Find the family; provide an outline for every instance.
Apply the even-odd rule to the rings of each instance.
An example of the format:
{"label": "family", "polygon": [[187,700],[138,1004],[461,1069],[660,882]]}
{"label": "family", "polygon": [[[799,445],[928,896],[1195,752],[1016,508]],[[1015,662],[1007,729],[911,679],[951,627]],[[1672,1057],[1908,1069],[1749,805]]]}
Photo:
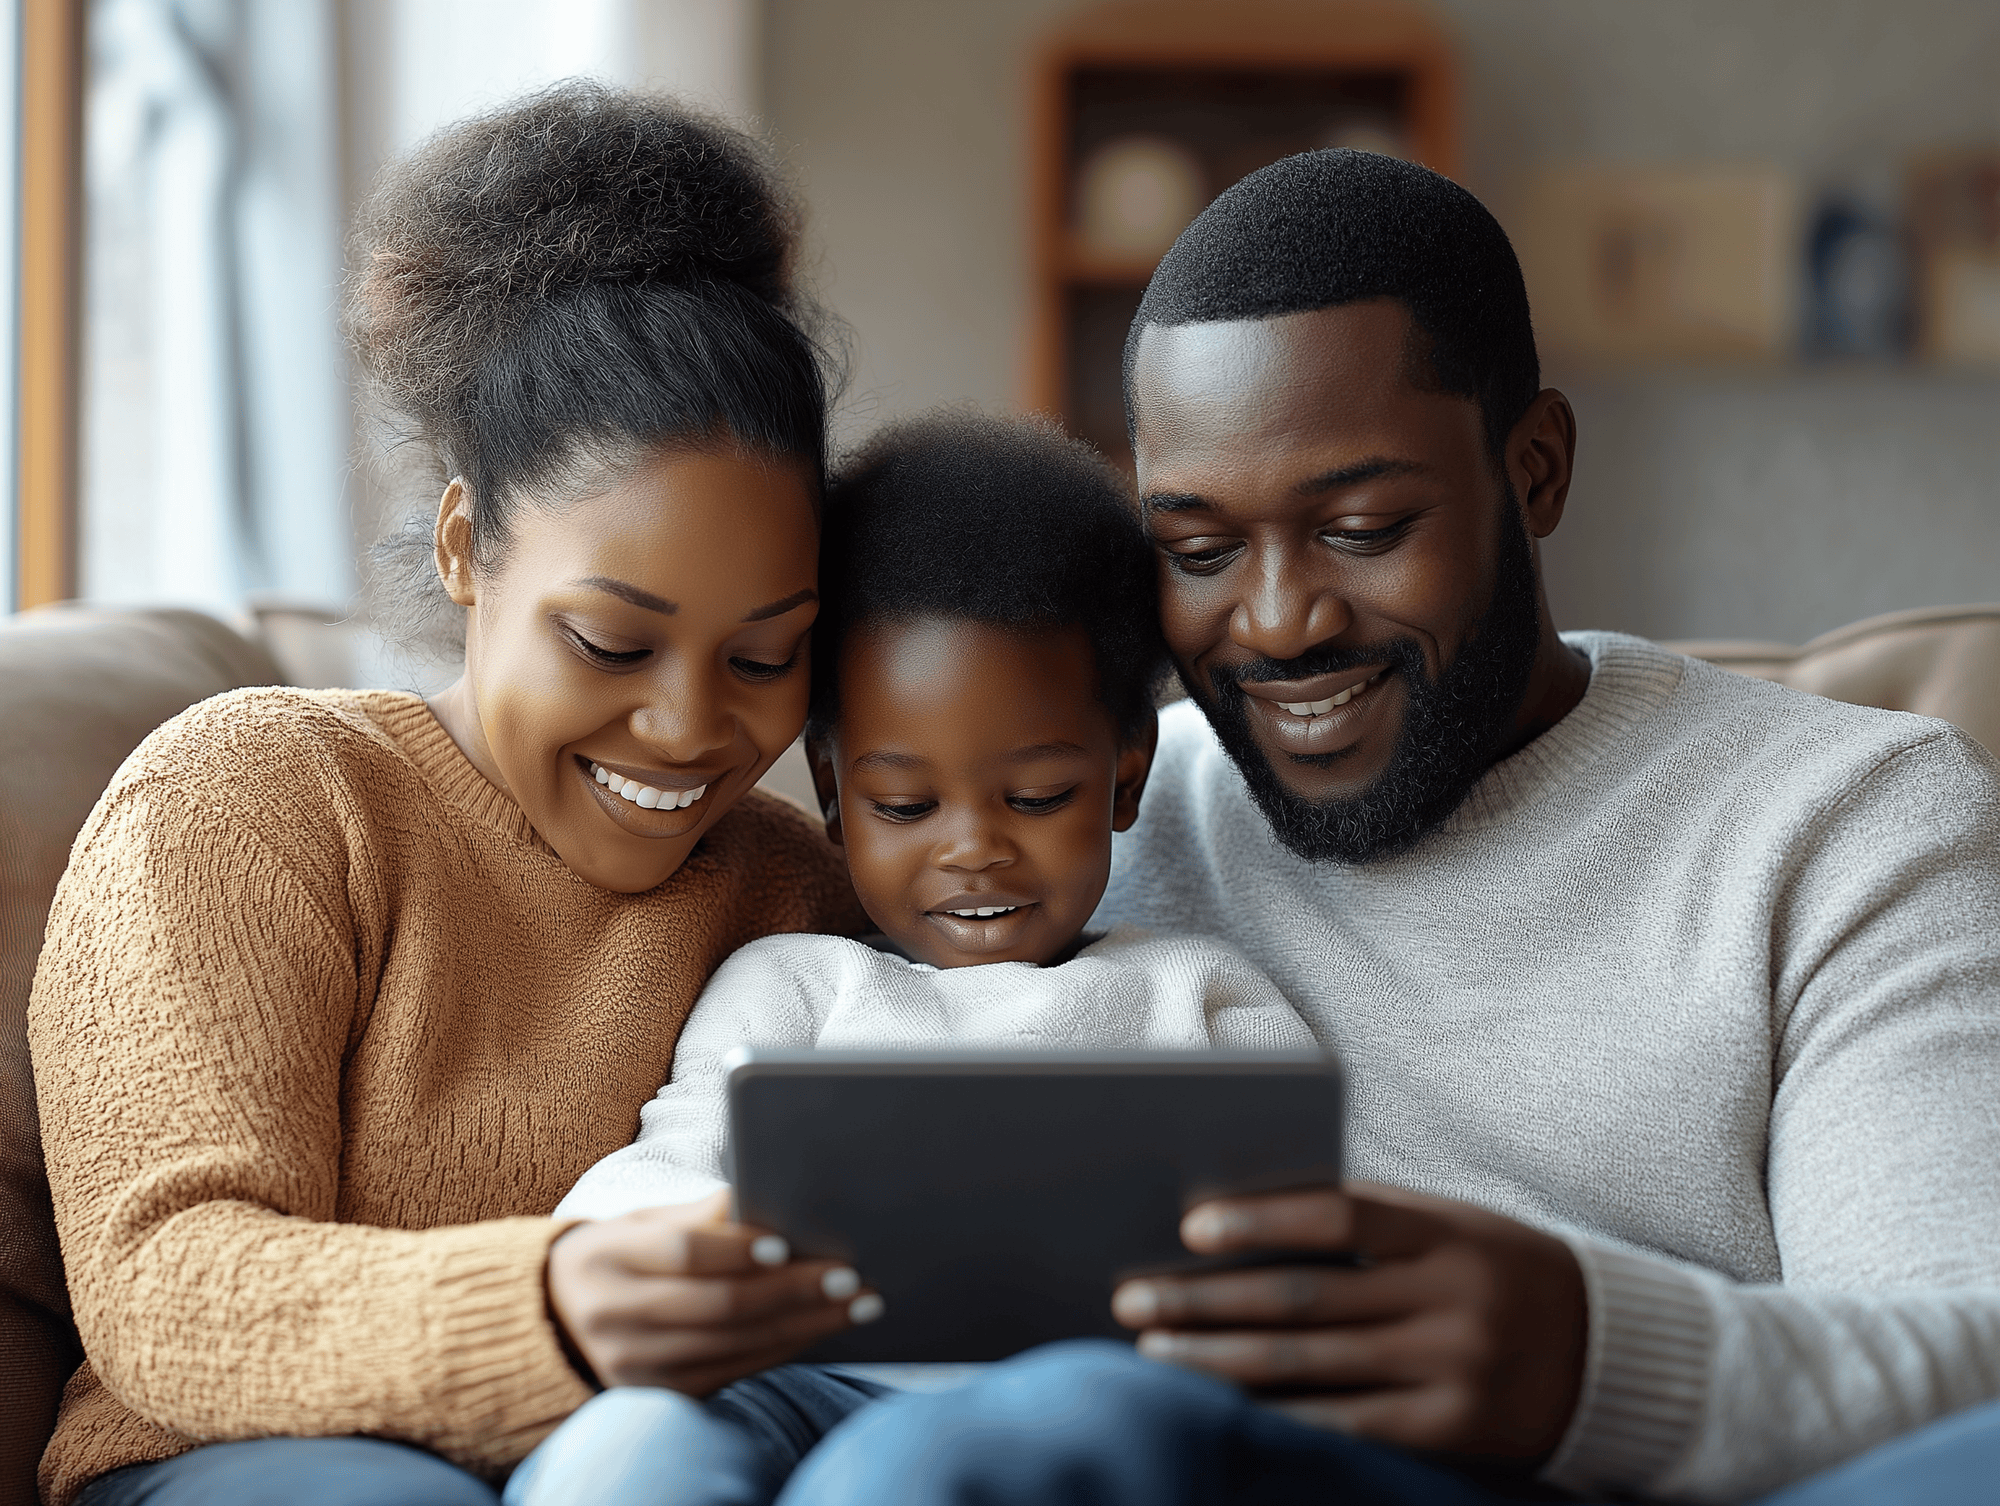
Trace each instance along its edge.
{"label": "family", "polygon": [[[1476,198],[1425,168],[1350,150],[1293,156],[1229,188],[1178,239],[1149,285],[1125,349],[1136,485],[1047,424],[951,409],[892,425],[830,462],[838,340],[797,279],[800,214],[757,143],[663,98],[572,84],[446,132],[384,175],[362,226],[348,300],[355,358],[446,484],[431,514],[383,546],[407,602],[463,632],[463,674],[439,695],[260,688],[208,700],[159,729],[122,768],[81,833],[50,919],[29,1018],[48,1170],[86,1363],[71,1382],[41,1472],[49,1506],[421,1506],[1426,1504],[1643,1499],[1826,1506],[1981,1499],[2000,1463],[2000,767],[1952,727],[1749,681],[1618,633],[1557,633],[1537,557],[1571,487],[1575,415],[1541,380],[1526,295],[1508,238]],[[740,1044],[1321,1047],[1340,1055],[1351,1087],[1347,1184],[1197,1205],[1182,1225],[1191,1252],[1276,1259],[1121,1285],[1112,1309],[1135,1343],[1061,1343],[932,1388],[794,1360],[890,1301],[853,1271],[729,1219],[720,1062]],[[822,806],[817,820],[754,786],[803,729]]]}

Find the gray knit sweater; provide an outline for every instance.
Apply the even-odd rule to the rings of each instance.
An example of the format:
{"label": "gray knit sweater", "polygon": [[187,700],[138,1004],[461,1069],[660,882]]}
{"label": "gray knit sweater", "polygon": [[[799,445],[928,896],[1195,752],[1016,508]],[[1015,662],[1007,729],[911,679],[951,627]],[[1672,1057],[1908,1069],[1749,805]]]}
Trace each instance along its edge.
{"label": "gray knit sweater", "polygon": [[1623,635],[1574,634],[1594,666],[1586,697],[1557,727],[1489,772],[1447,824],[1400,858],[1354,867],[1306,864],[1278,847],[1195,708],[1171,707],[1138,826],[1118,842],[1111,887],[1094,923],[1205,931],[1231,940],[1282,987],[1350,1071],[1352,1173],[1470,1202],[1563,1234],[1580,1256],[1590,1300],[1589,1357],[1579,1411],[1546,1476],[1577,1491],[1725,1502],[1758,1495],[2000,1391],[2000,767],[1944,722],[1850,707],[1727,673]]}

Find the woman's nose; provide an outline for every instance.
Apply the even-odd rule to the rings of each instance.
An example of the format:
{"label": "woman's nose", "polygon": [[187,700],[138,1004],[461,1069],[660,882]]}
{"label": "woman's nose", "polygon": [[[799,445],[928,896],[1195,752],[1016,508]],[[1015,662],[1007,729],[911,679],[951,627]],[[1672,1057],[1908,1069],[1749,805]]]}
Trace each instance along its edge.
{"label": "woman's nose", "polygon": [[646,695],[630,713],[629,724],[634,735],[670,763],[695,764],[730,744],[733,738],[733,724],[723,687],[701,666],[680,662],[664,664],[646,683]]}
{"label": "woman's nose", "polygon": [[1261,550],[1254,570],[1246,575],[1247,588],[1232,612],[1229,632],[1234,643],[1258,656],[1279,661],[1292,659],[1344,632],[1353,622],[1353,612],[1340,590],[1291,551]]}

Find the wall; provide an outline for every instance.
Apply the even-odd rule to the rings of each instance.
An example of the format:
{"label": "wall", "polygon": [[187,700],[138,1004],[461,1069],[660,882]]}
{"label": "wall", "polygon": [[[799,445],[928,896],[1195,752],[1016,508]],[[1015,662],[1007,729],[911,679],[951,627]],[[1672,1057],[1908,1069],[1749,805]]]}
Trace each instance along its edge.
{"label": "wall", "polygon": [[[2000,600],[2000,378],[1876,369],[1783,370],[1549,374],[1576,402],[1582,438],[1570,516],[1545,555],[1559,621],[1667,636],[1749,636],[1796,641],[1872,612],[1958,600]],[[855,329],[855,376],[844,431],[942,400],[1006,405],[1019,394],[1025,290],[1023,69],[1035,36],[1077,6],[1069,0],[767,0],[766,114],[807,184],[824,291]],[[1881,183],[1910,148],[2000,137],[2000,8],[1981,0],[1678,0],[1673,5],[1604,4],[1599,0],[1442,0],[1464,44],[1467,182],[1503,216],[1524,169],[1546,159],[1754,158],[1779,162],[1815,182]]]}

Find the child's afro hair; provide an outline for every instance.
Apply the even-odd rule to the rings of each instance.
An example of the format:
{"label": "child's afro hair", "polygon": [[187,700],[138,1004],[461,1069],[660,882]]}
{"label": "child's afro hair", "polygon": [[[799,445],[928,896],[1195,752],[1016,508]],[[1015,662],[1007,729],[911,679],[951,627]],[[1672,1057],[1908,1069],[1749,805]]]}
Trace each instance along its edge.
{"label": "child's afro hair", "polygon": [[1504,230],[1476,197],[1439,173],[1388,156],[1333,148],[1289,157],[1246,177],[1219,195],[1174,243],[1151,279],[1127,340],[1124,365],[1128,433],[1134,425],[1131,372],[1144,328],[1281,316],[1383,297],[1403,302],[1428,345],[1412,365],[1419,380],[1435,390],[1472,398],[1480,404],[1489,447],[1495,453],[1540,390],[1539,366],[1522,273]]}
{"label": "child's afro hair", "polygon": [[886,427],[837,467],[827,491],[820,574],[822,603],[813,642],[812,736],[831,734],[839,710],[838,663],[847,635],[872,624],[939,618],[1027,630],[1082,628],[1093,648],[1100,696],[1124,739],[1143,733],[1168,659],[1158,623],[1155,561],[1120,474],[1090,448],[1044,420],[998,418],[952,408]]}

